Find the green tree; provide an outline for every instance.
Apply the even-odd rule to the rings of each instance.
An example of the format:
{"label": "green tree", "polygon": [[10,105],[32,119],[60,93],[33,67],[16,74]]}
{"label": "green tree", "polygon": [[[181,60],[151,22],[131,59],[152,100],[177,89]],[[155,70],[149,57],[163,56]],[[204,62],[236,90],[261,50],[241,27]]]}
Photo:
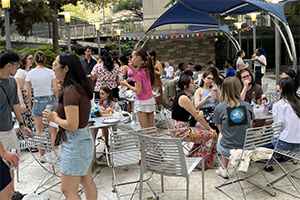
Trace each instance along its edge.
{"label": "green tree", "polygon": [[[136,43],[136,41],[122,40],[121,41],[121,53],[127,56],[131,55],[131,54],[134,49],[134,47]],[[113,39],[109,39],[109,40],[110,41],[106,42],[105,47],[107,49],[111,52],[116,52],[118,54],[119,49],[118,46],[118,40]]]}
{"label": "green tree", "polygon": [[299,22],[300,12],[300,0],[296,1],[298,2],[293,2],[292,5],[290,14],[287,16],[287,20],[290,22]]}
{"label": "green tree", "polygon": [[98,11],[102,9],[103,9],[103,22],[105,22],[105,11],[104,7],[105,8],[110,4],[116,0],[81,0],[81,4],[87,9],[89,9],[93,11]]}
{"label": "green tree", "polygon": [[142,1],[143,0],[120,0],[115,4],[115,8],[114,11],[117,12],[121,11],[122,10],[128,10],[132,12],[135,16],[141,19],[143,19]]}
{"label": "green tree", "polygon": [[68,11],[70,12],[72,17],[75,17],[85,21],[89,20],[88,19],[88,17],[86,13],[84,13],[79,5],[80,4],[78,1],[76,6],[72,4],[67,4],[61,7],[64,11]]}

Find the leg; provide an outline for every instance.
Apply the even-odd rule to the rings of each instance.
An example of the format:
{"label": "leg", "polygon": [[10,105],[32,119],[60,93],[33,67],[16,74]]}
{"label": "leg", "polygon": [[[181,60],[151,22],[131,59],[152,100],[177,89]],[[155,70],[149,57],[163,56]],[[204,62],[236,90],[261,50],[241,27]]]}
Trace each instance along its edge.
{"label": "leg", "polygon": [[105,140],[105,144],[108,148],[108,142],[109,138],[108,133],[109,132],[108,127],[104,127],[103,129],[102,127],[102,135],[104,136]]}
{"label": "leg", "polygon": [[147,128],[148,124],[148,123],[147,119],[148,121],[147,114],[146,112],[139,112],[137,113],[140,124],[142,129]]}
{"label": "leg", "polygon": [[147,117],[148,127],[153,127],[154,125],[154,112],[150,112],[152,113],[147,113]]}
{"label": "leg", "polygon": [[83,186],[84,187],[85,195],[87,200],[96,200],[97,198],[97,189],[92,177],[92,172],[91,167],[90,165],[87,175],[81,177],[80,182]]}
{"label": "leg", "polygon": [[132,109],[131,102],[128,102],[127,108],[127,112],[131,113]]}
{"label": "leg", "polygon": [[13,181],[11,181],[4,189],[0,191],[0,199],[8,199],[8,200],[12,198],[12,196],[14,193],[15,192],[13,186]]}
{"label": "leg", "polygon": [[81,200],[81,199],[78,193],[78,188],[81,177],[82,176],[73,176],[67,175],[62,173],[61,176],[61,190],[64,195],[65,195],[66,199],[75,200]]}
{"label": "leg", "polygon": [[227,169],[228,163],[229,161],[226,157],[222,156],[222,162],[225,169]]}
{"label": "leg", "polygon": [[58,148],[59,147],[54,145],[57,133],[57,128],[52,126],[49,126],[49,130],[51,138],[51,142],[55,150],[56,149]]}
{"label": "leg", "polygon": [[94,130],[93,128],[94,134],[92,134],[94,137],[94,142],[96,140],[98,132],[98,128],[94,128]]}
{"label": "leg", "polygon": [[[36,131],[39,132],[44,132],[44,125],[42,119],[42,117],[34,117],[36,116],[33,117],[36,124]],[[44,155],[44,151],[43,149],[39,149],[40,156],[43,156]]]}

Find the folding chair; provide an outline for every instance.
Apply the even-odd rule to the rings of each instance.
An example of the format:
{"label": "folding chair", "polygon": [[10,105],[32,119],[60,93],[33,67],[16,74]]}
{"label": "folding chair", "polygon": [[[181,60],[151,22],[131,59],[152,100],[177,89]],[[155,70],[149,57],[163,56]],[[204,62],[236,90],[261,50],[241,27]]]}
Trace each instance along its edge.
{"label": "folding chair", "polygon": [[[20,130],[22,133],[25,141],[28,148],[36,148],[43,149],[44,151],[44,156],[38,158],[31,152],[32,156],[41,167],[46,170],[46,173],[35,190],[34,193],[40,194],[48,190],[49,190],[62,194],[60,190],[59,191],[52,190],[52,188],[60,184],[60,181],[54,184],[51,183],[51,186],[47,187],[45,185],[52,177],[57,176],[55,177],[59,177],[61,176],[57,174],[60,170],[61,154],[61,148],[58,148],[55,150],[51,142],[51,138],[49,133],[45,132],[32,132],[29,134],[24,133]],[[41,162],[50,163],[50,167],[46,167],[46,165],[41,163]],[[38,189],[45,189],[41,191],[42,192],[37,193]]]}
{"label": "folding chair", "polygon": [[[226,172],[229,177],[230,178],[221,185],[214,187],[229,197],[235,199],[220,188],[232,184],[236,190],[238,194],[241,199],[246,199],[246,196],[257,193],[258,192],[263,191],[271,195],[271,196],[275,196],[276,194],[272,186],[264,174],[263,171],[264,166],[259,166],[254,160],[249,163],[255,163],[257,168],[260,170],[250,175],[243,178],[240,175],[238,170],[244,155],[245,151],[249,151],[253,150],[258,147],[263,147],[271,143],[275,144],[275,148],[276,148],[283,125],[282,123],[278,123],[272,125],[247,129],[244,144],[241,155],[236,165],[232,174],[230,174],[226,169]],[[242,186],[241,181],[245,181],[251,184],[260,190],[252,191],[246,194],[245,194],[244,190],[246,189]],[[261,185],[257,185],[258,183],[263,184],[262,181],[264,179],[256,179],[259,181],[254,182],[249,179],[260,173],[267,182],[267,186],[263,187]],[[271,193],[265,189],[270,187],[273,193]],[[236,184],[238,181],[241,192],[238,188]],[[274,148],[272,149],[272,156],[274,152]],[[222,163],[221,159],[218,157],[220,163]],[[233,178],[234,175],[236,175],[236,179]],[[224,168],[223,164],[222,165]]]}
{"label": "folding chair", "polygon": [[[108,166],[112,168],[112,186],[116,193],[118,200],[123,196],[133,195],[134,193],[125,194],[121,194],[119,186],[122,186],[130,184],[139,183],[140,179],[137,180],[123,183],[119,183],[115,171],[115,167],[120,167],[137,164],[138,165],[140,158],[140,146],[139,142],[138,133],[151,134],[156,135],[156,131],[155,126],[147,129],[142,129],[138,131],[137,130],[133,130],[121,131],[111,132],[110,137],[110,150],[105,146],[106,151],[106,155]],[[152,176],[145,180],[141,180],[147,182],[151,189],[153,191],[148,181]],[[157,192],[153,192],[157,196]]]}
{"label": "folding chair", "polygon": [[279,187],[274,187],[274,184],[282,180],[286,177],[287,177],[290,182],[295,189],[298,194],[300,194],[300,187],[298,183],[297,183],[295,179],[296,179],[300,180],[300,177],[292,174],[300,170],[300,148],[299,148],[292,150],[282,150],[277,148],[276,150],[275,148],[275,152],[288,157],[292,159],[290,160],[296,165],[293,170],[292,169],[289,173],[276,159],[274,159],[275,161],[283,172],[285,174],[270,183],[273,187],[273,188],[290,195],[297,198],[300,198],[300,196],[297,196],[284,190],[277,188]]}
{"label": "folding chair", "polygon": [[160,174],[161,178],[162,192],[164,192],[164,187],[163,176],[177,176],[186,178],[186,190],[187,200],[189,199],[189,176],[200,161],[202,161],[202,197],[204,200],[204,159],[200,157],[185,157],[183,151],[181,140],[178,138],[162,138],[152,137],[148,135],[139,134],[139,138],[141,147],[141,153],[142,155],[140,177],[141,177],[139,193],[139,199],[141,200],[142,198],[143,183],[142,181],[144,172],[148,171],[149,172]]}

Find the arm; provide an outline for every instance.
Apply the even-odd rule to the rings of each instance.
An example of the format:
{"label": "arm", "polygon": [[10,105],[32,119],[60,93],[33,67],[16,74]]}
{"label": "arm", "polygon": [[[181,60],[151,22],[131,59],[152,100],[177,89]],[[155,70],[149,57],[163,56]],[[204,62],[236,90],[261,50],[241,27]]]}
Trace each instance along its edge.
{"label": "arm", "polygon": [[23,111],[26,111],[26,105],[25,105],[22,93],[22,88],[25,80],[21,78],[16,78],[17,85],[18,91],[18,95],[20,103],[20,106]]}
{"label": "arm", "polygon": [[217,141],[219,141],[222,137],[222,125],[221,124],[217,124],[217,125],[219,132],[218,138]]}
{"label": "arm", "polygon": [[32,110],[31,94],[31,83],[30,82],[26,82],[26,94],[28,101],[30,111],[31,110]]}
{"label": "arm", "polygon": [[[15,104],[14,106],[13,104],[13,111],[16,117],[18,122],[19,122],[19,125],[22,121],[23,123],[23,120],[20,109],[20,105],[19,104]],[[24,124],[19,127],[23,132],[28,133],[30,132],[30,128],[29,130]]]}
{"label": "arm", "polygon": [[[214,130],[211,128],[203,117],[203,112],[198,112],[193,105],[190,99],[186,96],[181,96],[178,101],[179,105],[189,112],[192,116],[208,130],[213,132]],[[200,117],[197,115],[200,114]]]}
{"label": "arm", "polygon": [[250,81],[248,80],[244,80],[243,83],[243,88],[241,94],[241,100],[243,100],[244,101],[246,94],[247,93]]}
{"label": "arm", "polygon": [[142,93],[142,83],[140,82],[136,82],[136,87],[134,87],[130,85],[129,85],[127,81],[120,81],[120,84],[123,86],[127,87],[131,90],[139,95]]}
{"label": "arm", "polygon": [[203,93],[202,89],[200,88],[198,89],[197,90],[194,96],[195,98],[195,105],[196,109],[198,109],[202,107],[208,99],[209,98],[214,96],[214,92],[209,93],[202,101],[200,100]]}
{"label": "arm", "polygon": [[127,76],[127,70],[128,66],[124,66],[122,69],[121,74],[123,76]]}
{"label": "arm", "polygon": [[19,156],[16,154],[5,150],[0,140],[0,156],[4,159],[10,163],[13,163],[13,166],[17,167],[18,166]]}
{"label": "arm", "polygon": [[91,74],[90,77],[93,82],[94,80],[95,82],[96,78],[95,76]]}
{"label": "arm", "polygon": [[58,86],[57,81],[58,80],[54,79],[52,81],[52,89],[57,100],[58,100]]}
{"label": "arm", "polygon": [[48,120],[54,122],[60,126],[64,129],[72,131],[76,131],[78,129],[79,123],[79,107],[74,105],[67,105],[69,106],[65,106],[64,109],[66,115],[66,119],[63,119],[58,116],[57,113],[52,111],[46,110],[43,111],[43,116],[44,116],[43,120]]}
{"label": "arm", "polygon": [[164,74],[162,73],[164,72],[162,66],[163,65],[159,62],[157,62],[157,64],[155,66],[155,71],[154,69],[155,74],[159,76]]}
{"label": "arm", "polygon": [[218,90],[215,86],[211,89],[214,91],[214,92],[216,96],[216,100],[218,104],[220,102],[220,98],[219,100],[220,96]]}

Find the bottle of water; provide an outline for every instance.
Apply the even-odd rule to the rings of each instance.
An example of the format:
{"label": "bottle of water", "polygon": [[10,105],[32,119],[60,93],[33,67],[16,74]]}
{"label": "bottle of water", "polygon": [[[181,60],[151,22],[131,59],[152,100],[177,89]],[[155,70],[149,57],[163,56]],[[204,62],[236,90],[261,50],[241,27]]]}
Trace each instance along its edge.
{"label": "bottle of water", "polygon": [[[15,170],[16,168],[13,163],[10,163],[9,166],[11,170]],[[9,151],[15,154],[17,154],[17,149],[12,149]]]}
{"label": "bottle of water", "polygon": [[121,117],[121,109],[118,103],[115,103],[114,110],[115,116],[117,117]]}
{"label": "bottle of water", "polygon": [[256,103],[256,100],[255,91],[253,91],[252,96],[251,104],[253,107]]}
{"label": "bottle of water", "polygon": [[[46,110],[52,111],[53,109],[53,105],[48,104],[46,107]],[[43,120],[43,122],[45,125],[49,125],[49,121],[47,120]]]}

